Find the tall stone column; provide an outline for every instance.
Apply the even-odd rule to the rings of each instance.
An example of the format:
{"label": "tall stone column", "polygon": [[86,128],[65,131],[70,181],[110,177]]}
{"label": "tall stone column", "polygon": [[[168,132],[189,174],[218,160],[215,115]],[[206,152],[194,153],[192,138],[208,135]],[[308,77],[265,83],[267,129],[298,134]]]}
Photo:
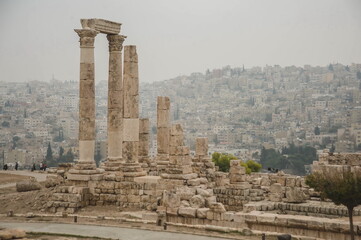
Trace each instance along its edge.
{"label": "tall stone column", "polygon": [[157,101],[157,159],[157,168],[159,173],[165,172],[169,162],[169,152],[170,130],[170,102],[169,97],[158,96]]}
{"label": "tall stone column", "polygon": [[91,29],[75,29],[75,31],[80,37],[80,89],[79,96],[80,96],[79,103],[79,160],[77,166],[78,169],[95,169],[96,167],[94,159],[95,145],[95,84],[94,61],[94,45],[95,37],[98,33],[98,31]]}
{"label": "tall stone column", "polygon": [[122,160],[122,152],[123,130],[123,84],[122,79],[123,75],[122,70],[122,53],[123,43],[126,36],[118,35],[112,35],[108,34],[107,38],[109,42],[109,66],[108,89],[108,123],[107,127],[108,139],[108,157],[104,169],[108,171],[119,171],[121,166]]}
{"label": "tall stone column", "polygon": [[139,162],[144,170],[148,170],[150,166],[149,151],[149,120],[148,118],[144,118],[139,120]]}
{"label": "tall stone column", "polygon": [[140,166],[138,157],[139,151],[139,88],[138,65],[138,56],[136,50],[136,45],[124,46],[124,75],[123,79],[124,95],[124,113],[123,118],[124,124],[123,155],[124,163],[122,170],[124,174],[125,180],[130,180],[135,177],[142,176],[146,174]]}

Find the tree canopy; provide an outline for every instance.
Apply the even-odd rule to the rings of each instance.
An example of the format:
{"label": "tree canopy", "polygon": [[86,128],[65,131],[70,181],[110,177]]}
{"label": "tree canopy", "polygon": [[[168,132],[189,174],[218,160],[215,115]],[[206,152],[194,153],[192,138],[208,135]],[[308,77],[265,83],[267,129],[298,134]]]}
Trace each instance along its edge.
{"label": "tree canopy", "polygon": [[320,192],[322,198],[327,198],[333,201],[337,205],[343,205],[347,207],[349,216],[350,226],[351,240],[354,240],[353,223],[353,209],[357,206],[361,204],[361,174],[353,172],[349,169],[342,172],[330,171],[317,172],[307,176],[306,179],[306,183],[311,187]]}
{"label": "tree canopy", "polygon": [[[233,156],[235,155],[224,153],[220,153],[216,152],[212,154],[212,160],[215,164],[215,165],[219,167],[219,170],[225,172],[229,172],[230,166],[230,161],[233,160],[237,160],[237,157]],[[261,170],[262,169],[262,165],[252,160],[249,160],[245,162],[241,161],[240,165],[246,168],[246,173],[249,174],[252,172],[257,172]]]}
{"label": "tree canopy", "polygon": [[272,148],[268,149],[262,148],[260,162],[264,168],[273,168],[281,170],[282,169],[290,169],[295,174],[299,175],[303,175],[306,173],[305,170],[304,165],[310,164],[317,159],[316,149],[312,147],[308,146],[296,146],[293,144],[291,144],[287,147],[282,148],[282,152]]}

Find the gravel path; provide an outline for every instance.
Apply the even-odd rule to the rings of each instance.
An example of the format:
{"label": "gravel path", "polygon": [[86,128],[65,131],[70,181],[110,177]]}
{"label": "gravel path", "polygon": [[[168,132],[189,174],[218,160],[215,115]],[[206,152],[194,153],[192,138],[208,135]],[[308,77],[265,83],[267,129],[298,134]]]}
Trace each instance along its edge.
{"label": "gravel path", "polygon": [[125,228],[116,227],[98,226],[91,225],[71,224],[45,223],[14,223],[0,222],[0,228],[18,228],[27,231],[46,233],[52,233],[69,234],[93,237],[108,238],[126,240],[145,240],[143,239],[152,240],[182,240],[186,239],[197,240],[227,240],[224,238],[220,238],[177,233],[155,231]]}

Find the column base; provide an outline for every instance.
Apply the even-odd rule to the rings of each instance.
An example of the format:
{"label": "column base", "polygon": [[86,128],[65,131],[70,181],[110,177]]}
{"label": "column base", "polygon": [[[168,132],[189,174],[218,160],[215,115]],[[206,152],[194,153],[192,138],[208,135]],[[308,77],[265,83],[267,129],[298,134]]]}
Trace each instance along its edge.
{"label": "column base", "polygon": [[112,172],[121,171],[121,167],[124,162],[122,159],[123,158],[108,158],[106,162],[103,164],[102,169],[103,169],[108,172],[108,171]]}
{"label": "column base", "polygon": [[94,161],[79,161],[75,164],[74,169],[79,170],[94,170],[96,169],[96,165]]}

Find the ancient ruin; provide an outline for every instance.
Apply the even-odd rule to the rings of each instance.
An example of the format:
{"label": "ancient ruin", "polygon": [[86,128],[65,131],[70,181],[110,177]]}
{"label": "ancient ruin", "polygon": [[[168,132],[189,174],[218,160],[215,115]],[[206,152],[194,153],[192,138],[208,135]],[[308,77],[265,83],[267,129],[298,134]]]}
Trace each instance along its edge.
{"label": "ancient ruin", "polygon": [[[306,185],[303,177],[279,173],[258,173],[246,174],[245,168],[241,166],[239,160],[232,160],[229,174],[218,171],[208,154],[208,138],[197,138],[195,155],[191,156],[189,148],[184,145],[184,133],[181,124],[171,124],[170,117],[171,100],[167,97],[157,97],[157,156],[153,159],[149,157],[149,119],[139,119],[139,91],[138,58],[136,46],[124,46],[124,63],[122,59],[123,42],[126,37],[119,34],[121,24],[100,19],[82,19],[82,29],[75,29],[80,38],[80,93],[79,116],[79,161],[68,170],[59,171],[65,178],[64,182],[56,187],[56,191],[47,207],[47,211],[73,213],[83,207],[90,205],[111,205],[123,210],[146,210],[157,212],[159,223],[164,223],[190,227],[208,228],[220,231],[238,231],[245,235],[249,231],[260,231],[290,233],[296,235],[310,237],[305,239],[323,238],[328,239],[346,239],[349,226],[336,220],[325,218],[348,214],[346,209],[320,200],[320,196]],[[95,121],[94,60],[94,39],[100,33],[107,34],[109,45],[108,120],[108,154],[107,161],[97,169],[94,160]],[[360,168],[361,164],[361,156],[356,154],[336,154],[332,156],[325,152],[315,164],[314,168],[341,168],[345,165]],[[361,215],[361,209],[355,209],[355,216]],[[357,239],[361,239],[360,230],[361,226],[356,226],[359,235]]]}

